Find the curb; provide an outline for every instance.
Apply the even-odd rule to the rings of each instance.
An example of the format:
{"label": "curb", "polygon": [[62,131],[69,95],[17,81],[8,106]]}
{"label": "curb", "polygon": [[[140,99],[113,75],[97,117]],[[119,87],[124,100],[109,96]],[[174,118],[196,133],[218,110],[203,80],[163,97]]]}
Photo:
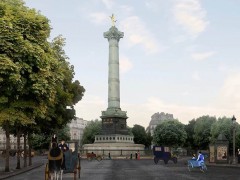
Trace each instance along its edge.
{"label": "curb", "polygon": [[0,175],[0,180],[7,179],[7,178],[15,176],[31,170],[39,167],[45,164],[43,163],[37,163],[37,164],[30,166],[22,168],[23,169],[16,170],[12,172],[3,172],[3,175]]}

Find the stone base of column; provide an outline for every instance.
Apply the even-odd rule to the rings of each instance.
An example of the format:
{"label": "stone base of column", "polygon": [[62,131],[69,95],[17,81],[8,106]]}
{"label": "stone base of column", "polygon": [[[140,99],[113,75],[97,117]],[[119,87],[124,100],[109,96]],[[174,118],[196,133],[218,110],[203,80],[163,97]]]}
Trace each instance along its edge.
{"label": "stone base of column", "polygon": [[101,115],[102,121],[102,135],[113,134],[117,134],[128,135],[127,125],[126,120],[128,118],[126,114],[126,111],[123,111],[119,108],[108,108],[107,111],[102,111],[102,117]]}

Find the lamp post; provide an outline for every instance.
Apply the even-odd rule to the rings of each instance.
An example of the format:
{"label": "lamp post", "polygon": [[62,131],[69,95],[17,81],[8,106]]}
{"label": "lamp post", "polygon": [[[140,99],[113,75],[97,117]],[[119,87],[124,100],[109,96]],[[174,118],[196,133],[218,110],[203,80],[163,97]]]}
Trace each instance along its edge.
{"label": "lamp post", "polygon": [[235,151],[235,127],[236,119],[234,115],[233,115],[232,119],[233,127],[233,159],[232,163],[235,164],[236,164]]}

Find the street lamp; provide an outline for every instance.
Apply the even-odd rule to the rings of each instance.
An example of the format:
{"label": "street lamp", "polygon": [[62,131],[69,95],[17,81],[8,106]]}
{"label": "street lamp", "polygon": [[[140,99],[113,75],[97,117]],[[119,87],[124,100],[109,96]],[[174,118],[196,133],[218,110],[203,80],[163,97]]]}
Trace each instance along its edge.
{"label": "street lamp", "polygon": [[233,115],[232,119],[233,127],[233,162],[231,163],[236,164],[235,151],[235,127],[236,119],[234,115]]}

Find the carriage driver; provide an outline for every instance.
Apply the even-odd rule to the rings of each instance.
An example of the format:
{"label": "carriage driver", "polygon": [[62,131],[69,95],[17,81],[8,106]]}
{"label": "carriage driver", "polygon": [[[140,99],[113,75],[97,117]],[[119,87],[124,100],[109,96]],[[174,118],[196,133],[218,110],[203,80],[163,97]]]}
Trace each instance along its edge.
{"label": "carriage driver", "polygon": [[64,152],[68,150],[69,150],[69,148],[65,142],[66,141],[62,140],[60,145],[59,146],[60,149]]}

